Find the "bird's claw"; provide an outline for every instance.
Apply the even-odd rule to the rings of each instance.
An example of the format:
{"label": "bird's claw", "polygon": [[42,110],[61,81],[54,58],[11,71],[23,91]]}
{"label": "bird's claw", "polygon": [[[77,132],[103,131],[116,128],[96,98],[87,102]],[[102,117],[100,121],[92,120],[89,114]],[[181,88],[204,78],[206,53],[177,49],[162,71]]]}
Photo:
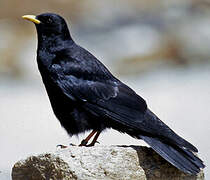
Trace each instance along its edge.
{"label": "bird's claw", "polygon": [[80,144],[79,146],[87,146],[87,142],[88,143],[85,139],[83,139]]}
{"label": "bird's claw", "polygon": [[71,146],[78,146],[72,143],[68,144]]}
{"label": "bird's claw", "polygon": [[67,146],[60,144],[55,147],[59,148],[60,147],[62,149],[67,148]]}

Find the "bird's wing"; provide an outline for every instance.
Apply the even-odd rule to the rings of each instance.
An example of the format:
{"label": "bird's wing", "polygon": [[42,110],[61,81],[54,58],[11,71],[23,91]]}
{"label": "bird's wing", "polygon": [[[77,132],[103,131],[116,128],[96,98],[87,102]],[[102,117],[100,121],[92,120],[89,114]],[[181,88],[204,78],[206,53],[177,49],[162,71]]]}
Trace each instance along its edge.
{"label": "bird's wing", "polygon": [[61,66],[57,64],[52,66],[51,75],[54,82],[60,87],[64,94],[70,98],[70,99],[75,100],[79,102],[85,102],[84,107],[95,113],[95,114],[112,117],[112,118],[121,123],[126,124],[132,128],[132,122],[140,122],[143,115],[147,108],[145,100],[139,96],[131,89],[127,86],[119,81],[115,81],[115,79],[103,80],[90,80],[79,77],[79,78],[73,75],[69,75],[65,74]]}
{"label": "bird's wing", "polygon": [[142,139],[148,144],[160,155],[176,167],[186,173],[195,174],[199,173],[201,168],[203,169],[205,166],[203,163],[203,161],[197,157],[194,153],[192,153],[190,149],[187,149],[182,147],[176,146],[166,143],[160,139],[156,137],[152,137],[140,135],[141,140]]}
{"label": "bird's wing", "polygon": [[84,109],[88,111],[101,118],[105,117],[104,118],[108,125],[120,131],[125,132],[137,138],[141,133],[149,136],[158,137],[163,139],[168,142],[192,149],[194,151],[198,150],[192,145],[179,136],[174,132],[165,124],[153,113],[148,109],[145,100],[138,95],[131,89],[120,81],[115,81],[115,79],[103,80],[91,80],[85,79],[80,76],[79,79],[77,76],[65,74],[61,66],[55,63],[52,67],[51,75],[53,80],[66,96],[82,105]]}

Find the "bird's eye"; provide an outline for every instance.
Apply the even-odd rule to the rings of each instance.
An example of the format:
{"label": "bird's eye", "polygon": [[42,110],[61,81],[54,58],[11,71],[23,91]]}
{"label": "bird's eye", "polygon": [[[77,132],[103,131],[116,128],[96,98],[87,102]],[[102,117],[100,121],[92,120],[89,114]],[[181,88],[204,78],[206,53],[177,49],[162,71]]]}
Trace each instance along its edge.
{"label": "bird's eye", "polygon": [[46,22],[48,24],[52,24],[52,22],[53,22],[51,18],[48,18]]}

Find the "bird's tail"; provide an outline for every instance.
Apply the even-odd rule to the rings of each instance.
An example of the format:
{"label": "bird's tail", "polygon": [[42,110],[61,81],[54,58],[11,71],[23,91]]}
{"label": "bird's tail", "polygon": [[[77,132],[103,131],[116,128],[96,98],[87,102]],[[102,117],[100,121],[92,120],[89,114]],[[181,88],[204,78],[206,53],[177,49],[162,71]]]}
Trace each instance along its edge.
{"label": "bird's tail", "polygon": [[200,169],[205,167],[202,160],[200,159],[189,150],[182,147],[175,146],[163,143],[160,139],[152,137],[139,135],[141,136],[138,136],[146,142],[146,143],[150,145],[153,150],[154,150],[166,160],[176,167],[182,171],[186,173],[192,174],[194,175],[200,172]]}

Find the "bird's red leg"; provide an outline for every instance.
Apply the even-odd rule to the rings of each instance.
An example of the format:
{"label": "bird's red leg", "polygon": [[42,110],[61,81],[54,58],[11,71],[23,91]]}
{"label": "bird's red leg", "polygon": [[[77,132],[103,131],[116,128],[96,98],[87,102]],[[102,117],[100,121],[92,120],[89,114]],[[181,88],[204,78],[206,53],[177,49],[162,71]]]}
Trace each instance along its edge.
{"label": "bird's red leg", "polygon": [[86,137],[88,138],[83,139],[80,145],[78,146],[86,146],[88,142],[95,133],[98,133],[96,132],[98,131],[94,130]]}
{"label": "bird's red leg", "polygon": [[98,131],[95,136],[91,143],[85,146],[91,147],[89,146],[94,146],[97,141],[98,138],[101,132],[102,131]]}
{"label": "bird's red leg", "polygon": [[[78,146],[85,146],[89,147],[90,146],[94,146],[97,141],[98,137],[99,136],[101,132],[99,131],[93,130],[86,138],[82,140],[81,144]],[[60,149],[67,148],[67,146],[63,145],[58,145],[56,146],[62,148]],[[93,136],[94,138],[90,144],[88,146],[87,144],[88,142]],[[96,133],[96,135],[95,136],[93,135]]]}

